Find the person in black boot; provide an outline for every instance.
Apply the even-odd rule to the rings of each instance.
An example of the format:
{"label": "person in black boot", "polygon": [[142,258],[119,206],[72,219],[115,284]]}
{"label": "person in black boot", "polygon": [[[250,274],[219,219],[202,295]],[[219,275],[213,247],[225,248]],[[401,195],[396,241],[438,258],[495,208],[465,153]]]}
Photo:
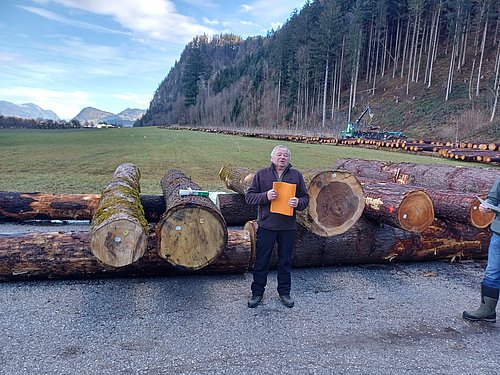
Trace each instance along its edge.
{"label": "person in black boot", "polygon": [[480,306],[476,311],[463,311],[463,318],[472,321],[479,321],[496,322],[496,307],[499,299],[500,281],[500,177],[496,179],[486,201],[479,206],[479,211],[484,212],[491,209],[497,214],[490,226],[492,234],[488,251],[488,260],[481,286],[481,302]]}
{"label": "person in black boot", "polygon": [[[297,170],[293,169],[290,163],[291,157],[290,149],[278,144],[271,153],[271,166],[257,171],[246,194],[246,203],[253,205],[258,205],[258,215],[257,219],[258,227],[256,237],[256,255],[253,273],[253,281],[251,286],[252,296],[248,303],[248,307],[255,308],[262,300],[267,281],[271,256],[275,243],[278,243],[278,256],[279,260],[277,277],[278,285],[278,293],[283,304],[287,307],[294,307],[294,300],[290,297],[291,283],[291,264],[296,232],[296,210],[304,210],[309,202],[309,196],[305,182],[301,173]],[[284,182],[295,186],[295,196],[291,196],[285,203],[285,207],[283,213],[272,212],[271,203],[278,198],[278,190],[273,187],[273,182]]]}

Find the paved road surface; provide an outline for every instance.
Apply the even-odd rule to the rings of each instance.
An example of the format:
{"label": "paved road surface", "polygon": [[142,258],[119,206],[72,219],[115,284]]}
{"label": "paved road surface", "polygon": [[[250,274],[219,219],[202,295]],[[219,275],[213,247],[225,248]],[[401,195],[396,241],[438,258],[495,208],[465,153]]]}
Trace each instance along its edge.
{"label": "paved road surface", "polygon": [[427,263],[299,269],[293,271],[293,294],[297,305],[291,309],[282,306],[276,295],[276,273],[272,271],[263,304],[255,309],[246,308],[251,275],[182,276],[176,277],[84,280],[56,280],[0,283],[0,375],[35,374],[355,374],[500,374],[500,323],[468,323],[461,319],[462,309],[479,304],[478,286],[485,263],[468,262],[460,263],[431,262]]}

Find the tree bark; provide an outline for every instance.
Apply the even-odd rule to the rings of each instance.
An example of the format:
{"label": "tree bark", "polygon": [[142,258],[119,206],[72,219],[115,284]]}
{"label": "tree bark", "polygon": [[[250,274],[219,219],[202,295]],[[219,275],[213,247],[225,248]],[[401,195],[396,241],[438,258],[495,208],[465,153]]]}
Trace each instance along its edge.
{"label": "tree bark", "polygon": [[[8,192],[0,192],[0,220],[10,220],[14,221],[33,220],[91,220],[98,207],[101,198],[101,194],[56,194],[36,192],[30,193]],[[160,218],[161,214],[165,212],[165,201],[162,195],[141,195],[140,198],[144,211],[147,222],[158,222]]]}
{"label": "tree bark", "polygon": [[101,198],[100,194],[52,194],[36,192],[32,193],[6,192],[0,192],[0,219],[21,220],[90,220],[97,209]]}
{"label": "tree bark", "polygon": [[[193,273],[185,270],[180,270],[166,262],[158,254],[156,247],[157,240],[154,232],[148,235],[146,252],[137,262],[120,268],[110,266],[98,261],[93,255],[90,249],[90,232],[54,232],[50,233],[0,234],[0,281],[17,280],[48,279],[60,278],[71,279],[107,277],[142,276],[154,276]],[[206,274],[219,273],[245,273],[250,265],[251,247],[249,233],[244,230],[229,230],[227,246],[216,260],[205,268],[193,272]]]}
{"label": "tree bark", "polygon": [[[378,223],[366,218],[361,218],[354,226],[341,235],[328,237],[317,236],[300,225],[298,225],[292,261],[293,268],[343,265],[425,261],[448,259],[452,261],[463,259],[486,259],[491,234],[488,230],[474,228],[457,223],[453,223],[437,220],[423,232],[419,233],[408,232],[388,225]],[[254,260],[257,223],[253,220],[244,226],[250,232],[252,255],[250,268],[253,268]],[[270,263],[271,268],[277,268],[278,260],[275,248]]]}
{"label": "tree bark", "polygon": [[432,200],[426,192],[421,189],[406,185],[373,181],[365,179],[361,180],[365,197],[365,208],[364,215],[375,220],[407,231],[419,233],[426,229],[434,221],[434,212]]}
{"label": "tree bark", "polygon": [[174,169],[169,169],[165,174],[161,182],[166,209],[159,222],[156,229],[158,244],[157,248],[160,256],[176,267],[192,270],[196,270],[205,267],[216,260],[222,252],[226,245],[228,236],[226,224],[220,212],[208,197],[190,195],[181,197],[178,190],[185,189],[201,190],[199,186],[193,182],[181,171]]}
{"label": "tree bark", "polygon": [[[361,184],[348,172],[331,170],[323,171],[312,170],[303,173],[310,198],[309,205],[306,210],[297,212],[297,221],[314,233],[321,236],[330,236],[342,233],[349,229],[362,215],[365,204]],[[221,176],[227,187],[241,194],[246,194],[255,173],[245,168],[234,167],[230,169],[223,167],[228,173]]]}
{"label": "tree bark", "polygon": [[227,226],[243,226],[248,221],[257,219],[257,206],[247,204],[244,195],[236,193],[232,193],[230,194],[218,194],[216,198],[216,205],[225,219]]}
{"label": "tree bark", "polygon": [[355,177],[363,177],[374,180],[394,182],[429,188],[439,190],[447,190],[479,194],[487,194],[490,190],[499,174],[497,169],[492,169],[476,167],[456,167],[436,164],[430,165],[423,164],[383,162],[374,160],[352,159],[342,158],[335,161],[332,168],[351,172]]}
{"label": "tree bark", "polygon": [[92,219],[90,247],[93,253],[99,260],[108,265],[116,267],[126,266],[136,261],[143,256],[147,246],[147,223],[140,200],[140,171],[134,164],[126,163],[118,166],[111,181],[104,190],[100,199],[99,206]]}

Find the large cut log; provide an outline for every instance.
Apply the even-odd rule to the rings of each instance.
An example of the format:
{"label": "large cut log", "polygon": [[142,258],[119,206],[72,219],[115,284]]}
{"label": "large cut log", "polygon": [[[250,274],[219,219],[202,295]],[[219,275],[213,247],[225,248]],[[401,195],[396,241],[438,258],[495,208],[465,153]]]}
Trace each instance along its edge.
{"label": "large cut log", "polygon": [[365,209],[364,214],[372,219],[412,232],[421,232],[427,228],[434,220],[434,212],[432,200],[426,192],[421,189],[409,186],[392,183],[386,183],[362,179],[361,181],[365,197]]}
{"label": "large cut log", "polygon": [[122,267],[137,261],[145,252],[147,245],[147,225],[140,199],[140,170],[134,165],[127,162],[118,166],[115,171],[113,177],[104,190],[101,196],[99,207],[93,216],[91,230],[91,249],[94,255],[105,264],[116,267]]}
{"label": "large cut log", "polygon": [[8,192],[0,192],[0,219],[23,220],[90,220],[98,207],[101,196],[98,194],[52,194],[36,192],[30,193]]}
{"label": "large cut log", "polygon": [[364,177],[374,180],[394,182],[419,186],[440,190],[448,190],[460,192],[468,192],[476,194],[487,194],[500,174],[500,170],[496,168],[489,168],[452,166],[433,164],[432,165],[408,163],[395,163],[370,160],[341,158],[335,161],[332,168],[349,171],[357,177]]}
{"label": "large cut log", "polygon": [[[367,194],[371,189],[377,192],[377,186],[384,186],[393,190],[404,192],[419,189],[424,192],[431,199],[435,216],[447,221],[452,221],[473,226],[477,228],[486,228],[493,221],[495,214],[491,211],[483,213],[478,209],[480,202],[476,195],[471,193],[461,193],[453,191],[446,191],[387,182],[374,181],[359,177],[359,181],[363,184],[367,202],[367,206],[372,206],[373,200],[367,196],[372,194]],[[374,218],[393,226],[402,227],[399,225],[385,220],[372,215]],[[413,204],[413,202],[407,202],[410,211],[417,210],[418,206]],[[423,215],[424,209],[420,208],[413,216],[418,217]],[[365,213],[369,213],[369,209],[365,208]],[[429,225],[433,221],[429,219]]]}
{"label": "large cut log", "polygon": [[162,216],[156,228],[158,243],[157,249],[160,256],[176,267],[193,270],[201,269],[216,260],[226,246],[227,240],[227,229],[225,221],[217,207],[208,197],[191,195],[181,196],[178,190],[185,189],[200,190],[200,187],[182,172],[174,168],[166,171],[161,183],[165,201],[166,211]]}
{"label": "large cut log", "polygon": [[[410,262],[448,259],[452,261],[463,259],[486,259],[491,234],[488,230],[475,228],[461,224],[437,220],[421,233],[410,232],[373,221],[367,218],[361,217],[354,226],[344,233],[338,236],[324,237],[315,235],[302,226],[298,225],[292,263],[294,268],[362,264],[371,264],[391,262]],[[258,226],[254,220],[246,224],[244,228],[250,232],[252,253],[250,269],[252,268],[255,260],[256,233]],[[270,262],[271,268],[277,268],[278,260],[275,248]]]}
{"label": "large cut log", "polygon": [[[310,196],[309,205],[306,210],[297,212],[297,221],[311,231],[321,236],[330,236],[337,235],[346,231],[361,217],[365,204],[362,186],[351,173],[343,171],[327,170],[312,170],[302,173]],[[246,168],[239,169],[233,166],[225,167],[220,170],[225,172],[219,175],[227,187],[241,194],[246,194],[254,176],[254,172]],[[233,179],[233,174],[238,177]]]}
{"label": "large cut log", "polygon": [[[435,216],[447,221],[453,221],[479,228],[485,228],[489,226],[495,217],[494,212],[490,211],[482,213],[479,209],[480,202],[476,194],[470,193],[463,193],[452,191],[447,191],[425,188],[424,191],[429,195],[433,202],[435,214]],[[487,198],[484,194],[481,198]]]}
{"label": "large cut log", "polygon": [[0,234],[0,281],[13,280],[51,279],[58,278],[72,279],[106,277],[154,276],[184,274],[193,272],[206,274],[223,273],[243,273],[247,271],[251,254],[249,233],[244,230],[229,230],[227,246],[218,258],[210,265],[198,271],[192,271],[180,270],[166,262],[158,254],[156,250],[156,233],[150,233],[147,240],[148,246],[144,256],[132,264],[119,268],[106,265],[93,256],[90,247],[90,232],[65,232],[6,234]]}
{"label": "large cut log", "polygon": [[244,195],[236,193],[231,193],[229,194],[218,194],[216,197],[216,204],[228,226],[243,226],[248,221],[257,219],[257,206],[247,204]]}

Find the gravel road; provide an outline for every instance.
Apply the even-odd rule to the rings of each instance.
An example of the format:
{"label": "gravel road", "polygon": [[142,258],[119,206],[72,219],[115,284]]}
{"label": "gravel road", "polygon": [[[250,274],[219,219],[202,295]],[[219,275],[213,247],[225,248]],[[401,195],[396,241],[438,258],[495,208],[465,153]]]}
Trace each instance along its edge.
{"label": "gravel road", "polygon": [[500,334],[499,323],[474,323],[462,321],[462,310],[479,304],[479,285],[485,262],[430,262],[421,263],[294,269],[292,292],[297,304],[291,309],[284,307],[276,296],[276,272],[270,272],[268,288],[262,305],[253,310],[246,307],[252,275],[180,276],[174,277],[0,282],[0,375],[47,374],[346,374],[500,374]]}

